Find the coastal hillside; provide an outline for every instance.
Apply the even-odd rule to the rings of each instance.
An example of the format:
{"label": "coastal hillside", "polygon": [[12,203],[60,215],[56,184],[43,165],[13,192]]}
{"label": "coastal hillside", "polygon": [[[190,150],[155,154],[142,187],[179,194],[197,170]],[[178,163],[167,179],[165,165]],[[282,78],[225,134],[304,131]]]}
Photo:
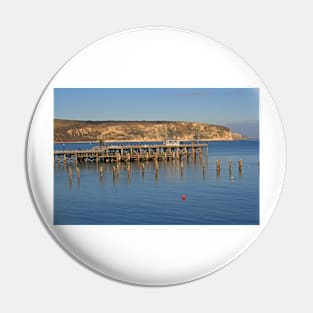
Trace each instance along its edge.
{"label": "coastal hillside", "polygon": [[70,120],[54,119],[54,142],[86,141],[96,141],[100,140],[109,141],[162,141],[167,139],[190,140],[198,139],[207,140],[241,140],[246,139],[240,134],[231,132],[230,128],[222,126],[203,123],[192,122],[162,121],[84,121]]}

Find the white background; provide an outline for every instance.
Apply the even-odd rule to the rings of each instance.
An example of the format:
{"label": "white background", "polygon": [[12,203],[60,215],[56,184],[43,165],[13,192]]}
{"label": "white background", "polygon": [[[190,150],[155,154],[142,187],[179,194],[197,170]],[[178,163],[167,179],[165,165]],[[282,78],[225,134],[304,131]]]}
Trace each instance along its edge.
{"label": "white background", "polygon": [[[113,2],[95,1],[9,1],[0,5],[1,56],[0,60],[1,148],[1,196],[0,243],[1,251],[0,286],[0,312],[57,312],[104,312],[167,312],[171,311],[184,312],[252,312],[276,311],[293,312],[310,312],[313,308],[312,299],[312,228],[313,209],[311,197],[312,192],[312,150],[311,146],[312,96],[312,38],[310,29],[312,25],[310,1],[222,1],[191,1],[186,5],[180,1],[117,1]],[[215,274],[194,282],[172,287],[139,287],[123,284],[98,276],[75,262],[52,240],[36,214],[28,191],[24,167],[24,155],[26,135],[32,113],[39,96],[50,78],[66,60],[79,50],[95,40],[123,29],[152,25],[172,26],[202,33],[220,41],[234,50],[252,65],[270,89],[277,104],[285,128],[287,155],[286,180],[278,207],[266,229],[249,250],[234,262]]]}

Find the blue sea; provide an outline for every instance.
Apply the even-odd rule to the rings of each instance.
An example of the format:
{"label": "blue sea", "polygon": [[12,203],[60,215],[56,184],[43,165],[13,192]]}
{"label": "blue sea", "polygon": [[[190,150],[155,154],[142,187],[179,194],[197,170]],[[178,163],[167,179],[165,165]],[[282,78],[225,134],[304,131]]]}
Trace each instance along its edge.
{"label": "blue sea", "polygon": [[[248,141],[209,142],[209,151],[208,158],[184,160],[184,168],[182,174],[179,161],[159,161],[159,169],[157,177],[153,161],[146,161],[143,176],[140,162],[130,162],[132,174],[128,175],[126,163],[121,163],[118,177],[113,177],[112,168],[116,164],[106,163],[88,163],[78,164],[80,171],[80,180],[77,179],[76,168],[75,164],[54,164],[54,224],[59,225],[255,225],[259,224],[259,175],[258,171],[259,149],[259,141]],[[98,144],[92,143],[55,144],[54,150],[88,149]],[[221,160],[221,172],[219,177],[216,173],[216,160]],[[242,176],[238,170],[238,159],[243,161]],[[228,163],[231,159],[233,163],[232,177],[230,177]],[[72,166],[73,180],[69,180],[68,169]],[[105,169],[101,178],[99,174],[100,165]],[[184,194],[185,200],[181,199]]]}

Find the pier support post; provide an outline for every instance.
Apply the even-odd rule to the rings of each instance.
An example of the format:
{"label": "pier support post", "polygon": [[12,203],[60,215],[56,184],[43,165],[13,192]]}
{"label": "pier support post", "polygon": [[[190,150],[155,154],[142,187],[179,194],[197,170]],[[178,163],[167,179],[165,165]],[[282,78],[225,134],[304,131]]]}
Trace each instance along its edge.
{"label": "pier support post", "polygon": [[183,152],[183,153],[187,160],[189,157],[188,152],[188,148],[186,147],[184,147]]}
{"label": "pier support post", "polygon": [[100,166],[99,169],[99,181],[101,185],[103,182],[103,169],[104,171],[103,166]]}
{"label": "pier support post", "polygon": [[221,168],[221,164],[220,160],[217,160],[216,163],[216,172],[217,176],[220,176]]}
{"label": "pier support post", "polygon": [[103,169],[104,171],[103,166],[100,166],[99,169],[99,174],[101,178],[103,175]]}
{"label": "pier support post", "polygon": [[69,166],[68,171],[68,175],[70,180],[72,180],[72,168],[73,167]]}
{"label": "pier support post", "polygon": [[158,162],[159,161],[155,160],[155,176],[158,177],[158,173],[159,167]]}
{"label": "pier support post", "polygon": [[141,167],[142,176],[144,176],[144,174],[145,164],[143,163],[142,162]]}
{"label": "pier support post", "polygon": [[230,159],[229,164],[229,177],[232,177],[232,162]]}
{"label": "pier support post", "polygon": [[68,169],[69,183],[69,188],[71,192],[72,189],[72,168],[70,165]]}
{"label": "pier support post", "polygon": [[80,168],[76,167],[77,182],[79,186],[80,184]]}
{"label": "pier support post", "polygon": [[238,161],[238,168],[240,177],[242,175],[242,171],[243,161],[241,160]]}

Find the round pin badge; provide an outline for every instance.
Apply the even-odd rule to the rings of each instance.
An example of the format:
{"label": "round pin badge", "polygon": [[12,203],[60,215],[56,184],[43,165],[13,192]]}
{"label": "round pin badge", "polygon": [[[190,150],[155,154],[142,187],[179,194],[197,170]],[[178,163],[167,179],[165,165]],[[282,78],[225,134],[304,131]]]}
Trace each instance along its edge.
{"label": "round pin badge", "polygon": [[223,45],[201,35],[181,30],[157,27],[138,29],[122,32],[95,42],[74,56],[58,71],[42,94],[32,119],[28,137],[27,156],[27,171],[34,202],[43,222],[57,242],[75,259],[97,273],[125,282],[146,285],[166,285],[187,282],[207,275],[221,268],[239,256],[255,240],[267,223],[277,202],[284,177],[285,153],[282,126],[273,100],[260,78],[239,56]]}

